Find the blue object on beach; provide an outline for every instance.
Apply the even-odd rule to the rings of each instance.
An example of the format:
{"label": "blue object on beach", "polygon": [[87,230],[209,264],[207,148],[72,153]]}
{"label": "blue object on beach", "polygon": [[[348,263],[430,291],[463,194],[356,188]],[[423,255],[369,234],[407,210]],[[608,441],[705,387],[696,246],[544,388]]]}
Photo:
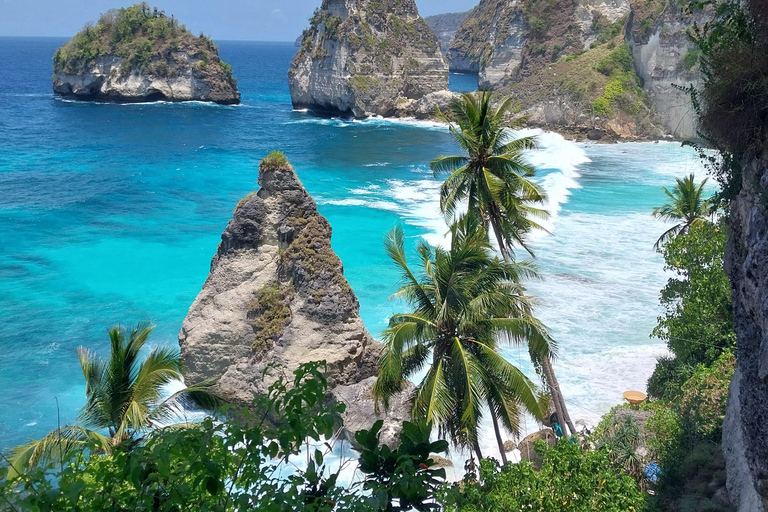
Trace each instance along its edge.
{"label": "blue object on beach", "polygon": [[559,424],[556,421],[554,424],[554,429],[557,436],[558,437],[562,437],[563,435],[563,431]]}
{"label": "blue object on beach", "polygon": [[661,474],[661,469],[659,465],[655,462],[651,462],[646,464],[644,469],[644,473],[647,479],[652,483],[656,483],[660,474]]}

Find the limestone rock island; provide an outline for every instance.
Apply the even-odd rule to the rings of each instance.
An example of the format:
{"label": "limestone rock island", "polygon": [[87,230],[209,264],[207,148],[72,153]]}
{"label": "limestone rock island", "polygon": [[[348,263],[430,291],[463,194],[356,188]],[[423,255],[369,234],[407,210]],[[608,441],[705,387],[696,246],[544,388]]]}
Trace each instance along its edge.
{"label": "limestone rock island", "polygon": [[340,115],[359,118],[374,115],[390,116],[428,95],[448,88],[448,67],[443,57],[438,39],[419,14],[414,0],[325,0],[310,21],[310,26],[303,34],[302,44],[289,71],[289,86],[294,108],[300,109],[307,108],[321,114]]}
{"label": "limestone rock island", "polygon": [[207,101],[223,104],[237,104],[240,100],[236,79],[232,75],[232,68],[220,59],[217,48],[211,39],[202,35],[196,37],[173,17],[142,3],[127,8],[111,10],[104,14],[95,25],[90,24],[54,53],[53,91],[63,97],[87,100],[125,102],[154,101]]}
{"label": "limestone rock island", "polygon": [[[280,364],[288,374],[304,362],[325,360],[330,394],[347,405],[344,421],[346,429],[370,428],[376,417],[370,390],[376,378],[381,347],[366,330],[359,315],[359,303],[343,274],[342,263],[331,247],[331,225],[317,210],[315,204],[282,154],[274,152],[260,163],[258,183],[261,189],[241,200],[223,234],[208,277],[182,325],[179,341],[188,383],[215,378],[219,393],[234,403],[249,405],[257,394],[266,392],[276,375],[271,371],[261,377],[271,364]],[[401,398],[387,416],[384,439],[393,438],[398,422],[408,418],[409,410]]]}

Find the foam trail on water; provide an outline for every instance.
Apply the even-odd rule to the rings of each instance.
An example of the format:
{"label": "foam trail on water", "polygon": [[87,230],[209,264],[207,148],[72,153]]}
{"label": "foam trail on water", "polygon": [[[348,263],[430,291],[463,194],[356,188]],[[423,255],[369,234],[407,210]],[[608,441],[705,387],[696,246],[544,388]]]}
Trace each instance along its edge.
{"label": "foam trail on water", "polygon": [[[547,231],[551,232],[555,229],[556,219],[563,205],[567,202],[572,190],[580,187],[578,180],[579,176],[578,167],[591,161],[587,156],[585,150],[576,143],[565,139],[562,135],[552,132],[546,132],[540,129],[525,129],[514,132],[516,137],[535,136],[537,141],[538,149],[525,152],[525,159],[541,174],[546,170],[557,170],[533,179],[545,190],[547,197],[546,202],[541,206],[550,213],[550,218],[539,222]],[[539,231],[531,234],[533,238],[540,237],[543,233]]]}

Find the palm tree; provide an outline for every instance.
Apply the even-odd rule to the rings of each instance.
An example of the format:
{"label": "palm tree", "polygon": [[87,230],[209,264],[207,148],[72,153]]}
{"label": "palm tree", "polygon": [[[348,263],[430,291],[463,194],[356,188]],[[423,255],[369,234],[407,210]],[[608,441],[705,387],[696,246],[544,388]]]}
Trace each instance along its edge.
{"label": "palm tree", "polygon": [[498,334],[505,333],[510,341],[530,343],[538,353],[549,354],[554,346],[541,323],[529,315],[530,306],[520,284],[520,279],[536,275],[529,263],[508,263],[491,256],[487,232],[473,216],[467,215],[451,227],[452,239],[450,250],[431,247],[423,241],[417,245],[418,273],[413,272],[405,259],[403,228],[396,227],[388,234],[385,244],[388,254],[400,269],[403,285],[394,297],[406,300],[414,309],[410,312],[393,315],[384,336],[385,345],[380,362],[379,376],[373,390],[376,397],[388,408],[388,399],[402,390],[406,380],[427,367],[427,373],[416,386],[411,415],[436,423],[442,436],[447,436],[456,445],[473,449],[478,458],[482,458],[478,440],[478,428],[484,404],[489,406],[502,459],[506,461],[499,423],[512,432],[519,431],[518,413],[521,406],[540,418],[543,413],[536,387],[521,371],[497,353]]}
{"label": "palm tree", "polygon": [[186,405],[214,409],[220,401],[210,390],[211,381],[190,386],[163,399],[163,387],[173,381],[182,379],[182,367],[178,352],[168,347],[155,347],[142,361],[138,356],[154,327],[146,323],[139,323],[129,334],[120,325],[108,330],[111,346],[111,357],[107,360],[100,358],[87,349],[79,346],[78,354],[86,385],[86,403],[80,412],[77,424],[58,428],[41,439],[16,448],[11,459],[12,473],[16,475],[28,468],[57,461],[64,461],[89,446],[103,453],[109,453],[117,445],[138,440],[157,423],[167,423],[174,420]]}
{"label": "palm tree", "polygon": [[449,125],[450,133],[466,155],[440,156],[430,163],[435,176],[450,173],[441,187],[440,206],[449,223],[466,200],[468,211],[476,216],[488,230],[492,229],[501,253],[506,260],[512,255],[513,244],[517,244],[531,253],[524,237],[533,229],[544,229],[533,219],[543,219],[549,215],[547,211],[538,207],[545,199],[545,193],[528,179],[534,175],[534,169],[524,160],[523,151],[535,147],[535,137],[514,138],[510,134],[505,119],[511,107],[511,98],[504,99],[495,109],[491,105],[491,92],[485,91],[474,94],[466,93],[450,104],[450,110],[457,123]]}
{"label": "palm tree", "polygon": [[[512,258],[515,243],[534,256],[526,242],[526,235],[534,229],[545,229],[535,221],[549,216],[547,211],[538,207],[546,198],[542,190],[528,179],[536,172],[525,160],[522,151],[535,148],[535,139],[531,137],[514,138],[509,132],[506,120],[511,107],[511,98],[504,99],[495,109],[491,104],[491,91],[483,91],[475,94],[466,93],[451,103],[450,110],[457,123],[449,125],[450,133],[466,155],[440,156],[430,163],[435,176],[450,173],[441,188],[441,209],[450,222],[462,204],[467,201],[467,211],[479,217],[486,229],[492,228],[500,251],[506,262]],[[557,417],[567,436],[566,424],[573,434],[575,428],[570,418],[549,355],[537,357],[533,353],[534,362],[541,370],[551,394]]]}
{"label": "palm tree", "polygon": [[679,234],[688,232],[691,226],[707,221],[706,217],[712,214],[713,205],[710,198],[704,199],[703,194],[703,189],[708,180],[707,177],[697,185],[694,180],[694,175],[676,179],[676,185],[672,191],[664,187],[663,189],[668,198],[668,202],[661,206],[653,209],[653,217],[678,223],[661,235],[654,245],[654,249],[658,250],[661,245]]}

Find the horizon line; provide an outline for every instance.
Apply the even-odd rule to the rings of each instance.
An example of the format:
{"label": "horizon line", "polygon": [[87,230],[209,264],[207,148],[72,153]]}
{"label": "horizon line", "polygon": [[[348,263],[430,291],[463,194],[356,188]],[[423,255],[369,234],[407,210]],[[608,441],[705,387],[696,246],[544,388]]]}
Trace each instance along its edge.
{"label": "horizon line", "polygon": [[[295,39],[291,40],[267,40],[245,39],[218,39],[211,38],[215,41],[228,42],[252,42],[275,43],[295,43]],[[46,38],[50,39],[57,38],[66,38],[70,39],[74,36],[46,35],[4,35],[0,34],[0,38]]]}

